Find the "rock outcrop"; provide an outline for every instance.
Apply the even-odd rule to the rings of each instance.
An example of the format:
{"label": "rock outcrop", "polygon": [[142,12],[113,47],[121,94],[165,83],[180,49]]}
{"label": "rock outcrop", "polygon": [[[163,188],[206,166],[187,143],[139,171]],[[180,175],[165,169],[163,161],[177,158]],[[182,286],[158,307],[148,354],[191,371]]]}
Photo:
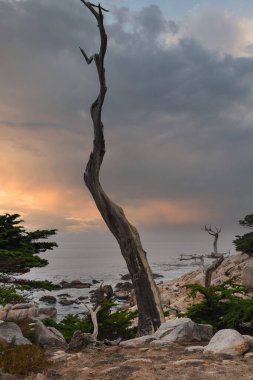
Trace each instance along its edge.
{"label": "rock outcrop", "polygon": [[242,271],[242,285],[251,289],[253,289],[253,260],[247,262],[243,268]]}
{"label": "rock outcrop", "polygon": [[179,319],[170,320],[162,324],[156,332],[152,335],[145,336],[133,339],[126,341],[120,343],[120,346],[127,347],[136,347],[140,346],[144,344],[149,344],[149,342],[151,346],[161,346],[168,345],[172,343],[190,343],[195,341],[200,342],[206,342],[210,340],[213,334],[213,327],[210,325],[198,324],[194,322],[189,318],[177,318]]}

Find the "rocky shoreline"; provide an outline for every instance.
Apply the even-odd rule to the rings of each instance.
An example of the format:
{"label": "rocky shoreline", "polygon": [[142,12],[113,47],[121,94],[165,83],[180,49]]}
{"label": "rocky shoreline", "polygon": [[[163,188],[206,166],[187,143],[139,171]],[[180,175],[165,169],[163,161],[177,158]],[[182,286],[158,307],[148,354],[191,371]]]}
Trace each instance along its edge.
{"label": "rocky shoreline", "polygon": [[[212,326],[194,323],[190,318],[175,318],[179,311],[183,313],[192,303],[201,301],[201,295],[193,300],[184,286],[191,283],[203,284],[203,272],[199,270],[186,274],[176,279],[160,283],[159,287],[164,308],[170,311],[170,315],[157,331],[152,335],[124,341],[106,342],[98,342],[93,340],[91,334],[80,333],[73,336],[72,342],[68,345],[59,331],[52,327],[45,327],[41,321],[45,318],[55,318],[56,310],[53,306],[42,308],[34,304],[27,304],[7,305],[0,309],[0,343],[11,344],[14,334],[16,344],[32,344],[22,335],[22,328],[24,324],[31,326],[31,331],[37,345],[45,347],[50,362],[54,366],[38,374],[32,374],[26,378],[30,380],[70,379],[68,378],[83,379],[99,378],[108,379],[146,379],[173,379],[181,375],[180,379],[190,379],[189,374],[195,374],[193,378],[197,380],[211,379],[211,374],[218,379],[236,379],[235,374],[244,379],[252,379],[253,361],[253,336],[241,335],[238,331],[231,329],[219,330],[214,336]],[[247,255],[238,254],[227,258],[213,275],[212,284],[217,285],[232,277],[237,277],[237,283],[253,287],[253,268],[252,259]],[[134,294],[131,283],[128,278],[124,278],[115,289],[103,283],[92,292],[93,302],[98,301],[99,297],[106,296],[110,299],[116,295],[124,301],[124,308],[136,309]],[[78,282],[70,284],[64,284],[61,295],[62,299],[68,299],[68,292],[62,292],[72,285],[85,288],[89,285]],[[55,301],[52,295],[42,301],[52,305]],[[202,375],[196,375],[196,368],[202,371]],[[239,360],[241,367],[240,371],[236,366]],[[92,364],[86,361],[93,356]],[[189,373],[185,374],[184,367],[188,369]],[[115,359],[108,359],[111,353]],[[12,380],[19,377],[5,377]],[[173,371],[175,377],[171,377],[171,371]],[[253,294],[248,295],[252,300]],[[85,297],[79,302],[86,301]],[[179,353],[176,358],[175,352]]]}

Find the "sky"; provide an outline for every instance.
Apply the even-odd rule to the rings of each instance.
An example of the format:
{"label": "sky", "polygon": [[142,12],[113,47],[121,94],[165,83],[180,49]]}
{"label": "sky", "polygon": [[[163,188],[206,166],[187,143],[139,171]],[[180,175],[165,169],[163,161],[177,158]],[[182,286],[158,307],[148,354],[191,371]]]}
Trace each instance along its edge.
{"label": "sky", "polygon": [[[111,11],[104,16],[108,38],[108,47],[105,64],[108,90],[103,112],[106,144],[106,153],[101,172],[101,183],[112,199],[123,207],[130,221],[145,233],[151,233],[159,239],[161,235],[184,237],[187,232],[199,237],[205,224],[221,227],[225,233],[242,233],[237,221],[252,212],[253,112],[253,0],[145,0],[103,0],[103,6]],[[20,213],[30,228],[58,228],[61,233],[101,236],[107,232],[93,201],[83,182],[82,176],[91,150],[93,137],[89,109],[98,92],[98,83],[94,66],[87,66],[79,51],[79,45],[90,55],[98,50],[98,32],[95,20],[79,0],[0,0],[0,127],[1,131],[0,150],[0,212]]]}

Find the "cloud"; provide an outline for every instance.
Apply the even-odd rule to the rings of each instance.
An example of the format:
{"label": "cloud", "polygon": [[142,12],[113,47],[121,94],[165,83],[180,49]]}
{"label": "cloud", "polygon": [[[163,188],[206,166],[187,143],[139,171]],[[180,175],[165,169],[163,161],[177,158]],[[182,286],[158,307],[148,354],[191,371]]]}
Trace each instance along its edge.
{"label": "cloud", "polygon": [[[217,8],[199,8],[182,20],[170,20],[155,4],[138,11],[116,7],[107,22],[108,46],[106,69],[108,91],[103,114],[107,149],[100,180],[112,198],[125,206],[127,212],[137,224],[159,226],[197,224],[213,222],[230,223],[231,218],[236,220],[249,212],[250,198],[249,190],[252,186],[252,100],[253,61],[250,50],[253,20],[240,17]],[[13,1],[1,0],[0,5],[0,32],[1,64],[0,76],[1,154],[4,159],[0,161],[2,210],[23,211],[32,223],[57,223],[56,227],[73,230],[104,228],[89,193],[84,188],[82,176],[92,145],[92,128],[88,109],[99,89],[94,65],[87,66],[78,50],[79,45],[90,54],[97,50],[98,34],[96,23],[82,5],[73,1]]]}

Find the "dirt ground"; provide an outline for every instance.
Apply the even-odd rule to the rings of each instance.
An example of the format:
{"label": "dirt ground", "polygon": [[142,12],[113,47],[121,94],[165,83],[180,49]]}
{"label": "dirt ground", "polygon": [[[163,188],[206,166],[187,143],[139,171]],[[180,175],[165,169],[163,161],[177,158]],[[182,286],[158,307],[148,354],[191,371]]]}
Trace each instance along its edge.
{"label": "dirt ground", "polygon": [[[88,348],[78,353],[68,353],[65,358],[53,364],[42,374],[37,373],[26,377],[26,380],[92,380],[96,379],[100,380],[126,380],[130,379],[139,380],[205,380],[213,379],[218,380],[253,380],[253,357],[246,358],[242,357],[233,359],[231,357],[208,355],[200,352],[190,353],[185,351],[186,346],[173,344],[168,347],[159,348],[143,347],[139,348],[107,347],[100,347]],[[180,360],[186,360],[186,362],[177,363]],[[201,361],[193,362],[196,358]]]}

